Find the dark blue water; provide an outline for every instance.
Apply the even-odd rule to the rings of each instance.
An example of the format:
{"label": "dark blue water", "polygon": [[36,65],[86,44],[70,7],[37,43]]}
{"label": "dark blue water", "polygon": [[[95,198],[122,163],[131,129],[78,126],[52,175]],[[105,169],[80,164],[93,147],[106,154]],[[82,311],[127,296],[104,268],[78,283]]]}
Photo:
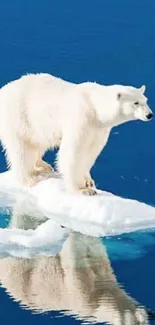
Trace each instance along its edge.
{"label": "dark blue water", "polygon": [[[46,0],[42,1],[0,0],[0,82],[1,86],[27,72],[46,72],[51,73],[74,82],[80,82],[86,80],[100,82],[104,84],[111,84],[115,83],[130,84],[137,86],[146,85],[150,105],[155,113],[155,100],[154,95],[155,81],[154,77],[155,65],[155,43],[154,39],[155,21],[154,17],[155,9],[155,0],[95,0],[75,1],[69,0],[63,1]],[[114,129],[107,146],[98,159],[93,169],[93,175],[99,187],[124,197],[133,198],[154,205],[155,201],[155,154],[154,141],[155,119],[148,123],[138,122],[132,122]],[[154,260],[155,246],[155,237],[153,232],[144,234],[129,235],[120,242],[117,238],[106,242],[114,269],[118,279],[130,294],[143,304],[155,308],[154,282],[155,266]],[[32,315],[31,311],[22,310],[20,306],[7,297],[6,293],[1,288],[0,292],[1,314],[2,323],[25,324],[49,324],[53,322],[76,322],[69,317],[51,319],[51,314]],[[4,171],[6,167],[3,153],[0,152],[0,172]],[[50,152],[44,156],[51,163],[54,158],[54,154]]]}

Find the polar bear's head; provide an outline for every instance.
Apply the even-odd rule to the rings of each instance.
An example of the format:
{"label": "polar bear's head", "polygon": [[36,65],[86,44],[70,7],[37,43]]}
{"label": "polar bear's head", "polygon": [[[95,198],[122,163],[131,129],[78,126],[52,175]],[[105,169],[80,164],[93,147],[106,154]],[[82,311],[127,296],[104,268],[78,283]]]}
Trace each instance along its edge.
{"label": "polar bear's head", "polygon": [[115,126],[124,123],[128,121],[136,120],[138,119],[144,121],[149,121],[153,117],[153,113],[147,103],[147,97],[144,95],[145,91],[145,86],[139,87],[141,88],[137,88],[130,86],[118,85],[110,85],[106,86],[95,83],[85,83],[81,85],[84,91],[85,89],[85,94],[87,94],[87,100],[89,107],[92,107],[95,113],[95,117],[97,121],[98,121],[103,125]]}
{"label": "polar bear's head", "polygon": [[120,109],[122,114],[128,118],[132,120],[137,119],[144,121],[150,121],[153,116],[153,114],[147,103],[147,98],[144,94],[146,88],[143,86],[138,89],[133,87],[128,86],[124,86],[121,91],[117,93],[117,99],[120,104]]}

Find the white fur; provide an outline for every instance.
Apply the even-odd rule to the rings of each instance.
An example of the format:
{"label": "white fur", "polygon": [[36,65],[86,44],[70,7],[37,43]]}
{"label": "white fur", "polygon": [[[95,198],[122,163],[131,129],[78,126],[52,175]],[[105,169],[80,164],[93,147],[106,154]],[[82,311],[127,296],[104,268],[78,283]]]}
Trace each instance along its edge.
{"label": "white fur", "polygon": [[[41,159],[48,148],[60,147],[57,158],[57,165],[59,172],[63,175],[66,187],[69,191],[80,191],[87,194],[95,194],[94,190],[91,188],[92,182],[90,175],[90,171],[97,157],[107,142],[112,127],[124,122],[138,118],[142,120],[147,120],[147,114],[151,112],[146,102],[147,100],[143,93],[145,91],[144,87],[139,89],[120,85],[104,86],[94,83],[87,82],[80,84],[74,84],[48,74],[30,74],[7,84],[0,91],[0,138],[5,149],[8,163],[21,183],[28,185],[32,185],[41,177],[51,171],[50,166]],[[135,101],[140,101],[138,107],[133,106]]]}

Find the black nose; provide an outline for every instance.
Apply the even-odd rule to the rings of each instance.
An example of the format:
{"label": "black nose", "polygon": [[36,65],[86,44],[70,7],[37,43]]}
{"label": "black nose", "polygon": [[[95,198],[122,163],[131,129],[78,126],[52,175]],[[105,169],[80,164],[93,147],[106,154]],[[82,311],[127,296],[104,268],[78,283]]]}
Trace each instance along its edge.
{"label": "black nose", "polygon": [[146,308],[146,310],[149,320],[154,320],[155,318],[155,312],[148,308]]}
{"label": "black nose", "polygon": [[152,119],[153,115],[153,113],[150,113],[147,115],[146,116],[148,120]]}

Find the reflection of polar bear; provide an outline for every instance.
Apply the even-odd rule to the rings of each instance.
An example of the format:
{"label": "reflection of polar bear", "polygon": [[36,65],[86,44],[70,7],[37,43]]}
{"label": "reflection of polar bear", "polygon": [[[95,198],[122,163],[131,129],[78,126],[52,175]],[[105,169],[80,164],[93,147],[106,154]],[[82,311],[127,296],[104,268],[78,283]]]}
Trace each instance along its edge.
{"label": "reflection of polar bear", "polygon": [[8,162],[15,174],[21,182],[30,185],[34,184],[43,173],[47,173],[51,170],[50,166],[43,161],[42,157],[47,149],[61,146],[57,158],[57,164],[59,172],[63,175],[66,187],[72,191],[80,191],[83,193],[92,195],[96,193],[92,186],[93,182],[89,173],[97,157],[107,142],[112,127],[130,120],[139,119],[146,121],[152,117],[152,113],[147,104],[147,99],[144,95],[145,87],[138,89],[121,85],[103,86],[95,83],[87,82],[80,84],[74,84],[52,76],[48,74],[30,74],[8,84],[3,87],[0,91],[0,137],[6,152]]}
{"label": "reflection of polar bear", "polygon": [[[0,280],[2,285],[11,296],[22,305],[38,312],[51,311],[62,311],[66,314],[79,318],[83,321],[98,322],[108,322],[108,324],[119,325],[126,324],[124,325],[148,324],[147,314],[143,308],[140,308],[136,302],[126,294],[124,290],[119,287],[112,269],[105,249],[102,243],[99,239],[88,236],[84,236],[78,233],[72,233],[68,238],[62,247],[61,252],[54,257],[49,256],[41,256],[31,259],[15,258],[17,257],[0,259]],[[20,216],[13,218],[11,226],[15,226],[28,229],[28,225],[34,228],[32,218]]]}

